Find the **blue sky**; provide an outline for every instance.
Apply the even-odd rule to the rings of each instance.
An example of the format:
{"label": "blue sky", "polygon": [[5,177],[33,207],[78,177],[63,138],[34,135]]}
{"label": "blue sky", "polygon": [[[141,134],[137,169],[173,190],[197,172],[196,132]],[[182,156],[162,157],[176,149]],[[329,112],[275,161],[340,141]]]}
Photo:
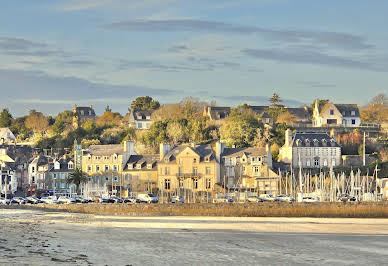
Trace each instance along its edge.
{"label": "blue sky", "polygon": [[380,0],[365,1],[361,0],[228,0],[184,0],[67,0],[3,0],[0,11],[0,71],[1,107],[8,107],[14,115],[24,115],[31,109],[37,109],[52,115],[72,107],[74,103],[87,106],[92,103],[96,108],[97,113],[102,113],[107,103],[115,111],[125,114],[131,100],[138,96],[150,95],[164,103],[175,102],[186,96],[193,96],[209,102],[215,100],[218,104],[235,106],[245,102],[258,105],[264,104],[273,92],[278,92],[288,105],[310,104],[316,98],[327,98],[336,102],[364,104],[377,93],[388,93],[388,18],[385,13],[388,8],[388,1]]}

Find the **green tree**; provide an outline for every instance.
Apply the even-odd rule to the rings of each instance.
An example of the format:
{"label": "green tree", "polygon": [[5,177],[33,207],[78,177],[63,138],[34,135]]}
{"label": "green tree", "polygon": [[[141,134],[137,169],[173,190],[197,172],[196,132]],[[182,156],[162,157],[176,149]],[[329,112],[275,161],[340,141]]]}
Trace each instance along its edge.
{"label": "green tree", "polygon": [[88,180],[86,176],[83,172],[83,171],[77,168],[73,171],[75,172],[70,173],[67,179],[67,183],[70,184],[74,184],[76,187],[76,191],[78,195],[79,193],[79,189],[81,184],[85,184],[87,181]]}
{"label": "green tree", "polygon": [[285,111],[285,106],[282,104],[281,103],[282,101],[280,97],[277,93],[274,93],[270,99],[269,98],[270,105],[268,109],[267,108],[267,113],[272,117],[273,121],[277,121],[279,115]]}
{"label": "green tree", "polygon": [[173,143],[174,144],[176,144],[185,140],[185,130],[183,126],[178,122],[174,121],[170,121],[172,122],[169,122],[166,129],[167,135],[169,138]]}
{"label": "green tree", "polygon": [[44,116],[41,112],[37,112],[36,110],[31,110],[25,121],[25,127],[35,132],[36,133],[41,133],[48,128],[49,124],[48,118]]}
{"label": "green tree", "polygon": [[0,114],[0,128],[6,127],[10,127],[12,123],[13,119],[12,120],[12,115],[10,114],[8,109],[6,108],[4,108]]}
{"label": "green tree", "polygon": [[137,97],[133,102],[132,100],[131,107],[132,111],[137,111],[154,110],[158,109],[160,107],[160,103],[149,96],[144,96],[146,97]]}

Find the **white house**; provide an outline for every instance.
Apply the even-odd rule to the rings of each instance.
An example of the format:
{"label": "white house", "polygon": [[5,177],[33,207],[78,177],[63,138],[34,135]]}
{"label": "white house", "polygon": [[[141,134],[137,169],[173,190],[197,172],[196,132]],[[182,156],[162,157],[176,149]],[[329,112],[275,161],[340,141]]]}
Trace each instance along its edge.
{"label": "white house", "polygon": [[145,129],[149,129],[153,122],[151,118],[152,112],[154,111],[130,111],[129,124],[129,126],[134,128],[137,129],[143,130]]}
{"label": "white house", "polygon": [[290,128],[285,131],[285,144],[280,148],[279,154],[282,162],[286,163],[290,163],[293,168],[299,168],[300,165],[303,168],[314,168],[335,167],[341,165],[341,148],[334,138],[325,133],[297,133],[292,136]]}
{"label": "white house", "polygon": [[357,104],[336,104],[329,102],[325,104],[320,104],[317,99],[314,104],[313,117],[313,127],[332,126],[355,127],[359,127],[361,123],[360,112]]}
{"label": "white house", "polygon": [[0,128],[0,144],[5,144],[14,143],[16,140],[16,138],[12,132],[9,128]]}

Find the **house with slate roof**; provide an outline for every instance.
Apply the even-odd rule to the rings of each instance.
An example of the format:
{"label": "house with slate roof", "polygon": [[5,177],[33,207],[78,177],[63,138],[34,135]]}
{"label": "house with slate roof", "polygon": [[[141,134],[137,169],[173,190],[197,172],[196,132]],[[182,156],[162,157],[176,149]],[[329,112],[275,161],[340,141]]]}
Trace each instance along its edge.
{"label": "house with slate roof", "polygon": [[153,112],[152,110],[146,110],[142,111],[130,111],[129,114],[129,126],[134,128],[137,129],[143,130],[145,129],[149,129],[153,122],[151,118],[151,116]]}
{"label": "house with slate roof", "polygon": [[0,144],[7,144],[14,143],[16,141],[16,137],[15,136],[9,128],[0,128]]}
{"label": "house with slate roof", "polygon": [[220,179],[219,166],[219,161],[217,158],[215,153],[210,145],[196,145],[192,144],[180,145],[172,147],[168,144],[160,144],[160,156],[158,166],[158,170],[159,182],[158,180],[159,190],[161,191],[169,196],[176,195],[182,196],[191,201],[195,199],[199,199],[211,195]]}
{"label": "house with slate roof", "polygon": [[231,108],[229,107],[208,106],[207,106],[204,106],[203,116],[207,117],[212,121],[224,119],[230,116]]}
{"label": "house with slate roof", "polygon": [[360,126],[361,122],[360,113],[359,108],[357,104],[336,104],[329,102],[325,104],[320,104],[317,99],[314,104],[313,117],[313,127],[333,126],[352,127],[356,127]]}
{"label": "house with slate roof", "polygon": [[92,105],[91,105],[88,107],[81,107],[74,104],[73,113],[74,114],[73,121],[73,126],[77,128],[80,125],[86,120],[90,120],[93,121],[96,119],[96,115]]}
{"label": "house with slate roof", "polygon": [[154,193],[158,188],[158,172],[157,166],[159,159],[159,154],[153,154],[149,155],[131,155],[128,160],[125,166],[123,171],[124,183],[124,189],[129,193]]}
{"label": "house with slate roof", "polygon": [[291,167],[296,168],[326,168],[341,166],[341,148],[334,138],[325,133],[297,133],[292,136],[291,130],[287,129],[285,133],[285,144],[280,148],[279,155],[282,162],[291,164]]}
{"label": "house with slate roof", "polygon": [[54,160],[50,167],[48,175],[48,179],[46,181],[46,185],[49,190],[54,191],[58,195],[70,195],[70,193],[75,193],[75,184],[68,184],[67,181],[70,173],[74,172],[75,167],[75,163],[73,158],[68,155],[65,155],[62,157]]}

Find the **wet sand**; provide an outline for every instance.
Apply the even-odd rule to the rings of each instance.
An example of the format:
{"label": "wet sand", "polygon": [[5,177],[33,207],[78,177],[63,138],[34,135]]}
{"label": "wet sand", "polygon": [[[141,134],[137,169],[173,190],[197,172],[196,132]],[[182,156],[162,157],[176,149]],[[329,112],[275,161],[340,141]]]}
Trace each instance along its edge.
{"label": "wet sand", "polygon": [[220,265],[245,264],[249,265],[266,264],[274,265],[295,264],[320,264],[335,263],[339,265],[384,264],[388,255],[388,219],[294,218],[249,218],[217,217],[148,217],[104,216],[55,212],[40,210],[0,209],[0,220],[2,227],[0,234],[0,264],[33,265],[180,265]]}

